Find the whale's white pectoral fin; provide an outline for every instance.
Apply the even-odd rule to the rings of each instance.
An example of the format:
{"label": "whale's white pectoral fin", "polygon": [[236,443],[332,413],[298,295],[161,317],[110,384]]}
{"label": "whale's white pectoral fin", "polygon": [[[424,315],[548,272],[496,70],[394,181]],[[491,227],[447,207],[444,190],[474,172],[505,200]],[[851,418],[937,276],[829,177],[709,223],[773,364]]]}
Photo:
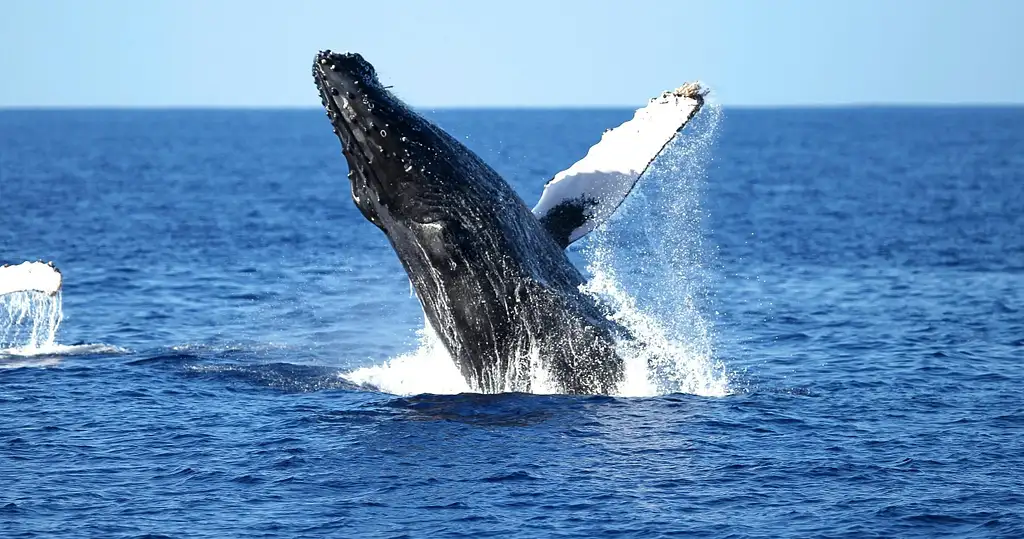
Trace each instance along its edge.
{"label": "whale's white pectoral fin", "polygon": [[6,265],[0,266],[0,296],[11,293],[26,291],[35,291],[54,296],[62,287],[62,276],[60,272],[52,263],[34,262],[25,262],[17,265]]}
{"label": "whale's white pectoral fin", "polygon": [[703,105],[706,92],[698,83],[689,83],[673,91],[666,92],[650,101],[645,107],[638,109],[632,119],[604,133],[600,141],[590,149],[585,157],[557,175],[545,185],[545,190],[532,212],[564,248],[587,234],[611,216],[652,162]]}

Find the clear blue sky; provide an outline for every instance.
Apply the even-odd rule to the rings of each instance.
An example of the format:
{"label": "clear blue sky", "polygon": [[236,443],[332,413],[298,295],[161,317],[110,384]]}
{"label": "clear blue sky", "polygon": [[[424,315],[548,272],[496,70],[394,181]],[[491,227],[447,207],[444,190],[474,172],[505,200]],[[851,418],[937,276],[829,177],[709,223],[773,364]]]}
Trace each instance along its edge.
{"label": "clear blue sky", "polygon": [[3,0],[0,13],[0,106],[319,106],[319,100],[309,74],[313,56],[321,48],[358,51],[375,65],[383,81],[408,102],[421,107],[486,106],[637,105],[656,93],[694,78],[706,82],[725,105],[768,105],[882,103],[1023,103],[1024,95],[1024,0],[621,0],[617,1],[343,0],[238,1],[234,0]]}

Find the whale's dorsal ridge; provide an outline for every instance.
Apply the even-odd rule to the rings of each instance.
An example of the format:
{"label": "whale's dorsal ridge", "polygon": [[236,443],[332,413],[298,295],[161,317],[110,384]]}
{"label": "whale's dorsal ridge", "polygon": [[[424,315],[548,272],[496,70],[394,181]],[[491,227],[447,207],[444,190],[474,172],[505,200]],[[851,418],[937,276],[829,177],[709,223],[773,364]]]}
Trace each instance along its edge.
{"label": "whale's dorsal ridge", "polygon": [[586,156],[558,174],[545,185],[545,189],[533,212],[548,231],[563,248],[587,234],[608,219],[628,195],[649,166],[702,107],[707,91],[698,83],[688,83],[676,89],[663,93],[635,112],[633,118],[614,128],[606,131],[599,142],[590,148]]}

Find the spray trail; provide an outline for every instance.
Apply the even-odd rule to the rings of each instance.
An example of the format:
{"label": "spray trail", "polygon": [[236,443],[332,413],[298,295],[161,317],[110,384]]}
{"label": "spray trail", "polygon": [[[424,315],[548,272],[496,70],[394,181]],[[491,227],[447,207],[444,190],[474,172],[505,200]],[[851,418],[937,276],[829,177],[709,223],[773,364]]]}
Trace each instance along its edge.
{"label": "spray trail", "polygon": [[643,396],[677,392],[719,397],[729,393],[729,379],[724,365],[714,357],[715,338],[708,299],[711,276],[709,248],[705,244],[701,203],[707,170],[722,114],[720,105],[709,105],[693,122],[688,136],[678,138],[659,157],[627,201],[609,222],[585,239],[581,253],[591,278],[584,289],[611,307],[615,319],[632,333],[631,338],[619,343],[626,361],[626,378],[619,393],[626,396]]}
{"label": "spray trail", "polygon": [[57,331],[63,318],[62,293],[58,292],[52,295],[28,291],[22,291],[0,295],[0,351],[16,355],[27,355],[35,353],[45,353],[56,348]]}

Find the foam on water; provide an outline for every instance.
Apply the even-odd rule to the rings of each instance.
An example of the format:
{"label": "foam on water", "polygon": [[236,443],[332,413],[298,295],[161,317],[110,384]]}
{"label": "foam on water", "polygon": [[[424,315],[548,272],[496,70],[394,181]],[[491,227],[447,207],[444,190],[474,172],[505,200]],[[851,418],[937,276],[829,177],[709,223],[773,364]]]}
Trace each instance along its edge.
{"label": "foam on water", "polygon": [[119,347],[103,344],[81,344],[71,345],[54,344],[36,348],[20,347],[0,349],[0,369],[9,369],[39,367],[49,367],[59,365],[62,359],[69,356],[125,353],[127,350]]}
{"label": "foam on water", "polygon": [[378,389],[384,392],[399,395],[409,395],[426,393],[443,394],[454,394],[472,391],[452,360],[446,349],[429,323],[425,323],[425,328],[419,331],[419,345],[416,350],[396,357],[381,365],[360,368],[343,376],[353,383]]}
{"label": "foam on water", "polygon": [[[621,396],[651,396],[672,393],[687,393],[705,396],[723,396],[729,393],[729,376],[724,364],[715,358],[713,326],[707,306],[710,258],[703,240],[701,203],[702,187],[722,114],[720,105],[706,104],[682,136],[677,137],[660,155],[612,219],[578,243],[590,278],[584,289],[611,309],[613,319],[630,331],[631,337],[620,341],[617,347],[625,362],[626,374],[617,394]],[[417,349],[380,365],[361,368],[343,376],[351,382],[399,395],[428,393],[449,394],[472,391],[430,325],[426,322]],[[533,393],[555,393],[539,357],[532,357],[530,374]],[[645,233],[640,236],[628,231],[639,229]],[[615,225],[627,219],[631,226]]]}

